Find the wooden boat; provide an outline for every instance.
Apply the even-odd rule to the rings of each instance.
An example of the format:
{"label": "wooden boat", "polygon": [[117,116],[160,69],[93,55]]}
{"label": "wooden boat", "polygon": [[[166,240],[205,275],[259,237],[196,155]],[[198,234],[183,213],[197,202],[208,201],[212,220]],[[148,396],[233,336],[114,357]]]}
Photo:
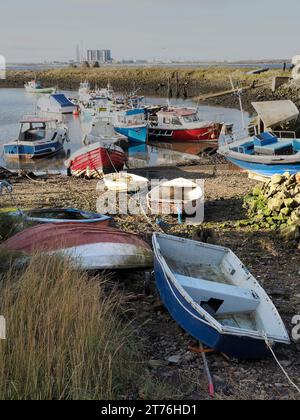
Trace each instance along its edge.
{"label": "wooden boat", "polygon": [[9,159],[28,159],[39,158],[53,155],[58,153],[63,150],[64,142],[69,141],[69,132],[67,127],[63,124],[58,124],[56,119],[44,118],[36,116],[25,116],[20,123],[21,126],[18,139],[4,145],[4,156]]}
{"label": "wooden boat", "polygon": [[71,208],[47,208],[45,209],[36,209],[13,213],[10,213],[15,216],[22,217],[28,222],[45,223],[80,223],[100,224],[103,226],[107,226],[112,217],[106,216],[101,214],[88,212]]}
{"label": "wooden boat", "polygon": [[2,246],[7,249],[25,253],[30,256],[38,252],[47,254],[62,253],[73,258],[78,261],[82,268],[88,270],[113,270],[152,267],[153,263],[153,254],[151,248],[142,240],[138,236],[126,233],[109,227],[95,226],[91,224],[66,223],[54,224],[51,223],[38,225],[27,229],[6,241]]}
{"label": "wooden boat", "polygon": [[104,182],[107,189],[111,191],[122,192],[126,192],[130,193],[133,192],[137,192],[148,188],[149,180],[146,178],[136,175],[125,172],[121,172],[117,173],[113,173],[104,175]]}
{"label": "wooden boat", "polygon": [[153,215],[154,214],[182,214],[186,213],[191,215],[193,208],[195,212],[203,199],[203,193],[202,188],[192,181],[184,178],[179,178],[161,184],[150,191],[147,195],[147,204]]}
{"label": "wooden boat", "polygon": [[155,255],[155,272],[158,290],[164,303],[171,315],[180,326],[195,338],[207,346],[232,357],[244,359],[258,359],[270,355],[266,340],[273,346],[277,343],[290,344],[289,337],[279,313],[264,290],[231,250],[225,248],[162,234],[153,234],[153,244]]}
{"label": "wooden boat", "polygon": [[50,88],[43,87],[43,85],[39,82],[35,80],[31,80],[24,85],[26,92],[30,93],[43,94],[52,94],[56,92],[56,88],[54,87],[48,87]]}
{"label": "wooden boat", "polygon": [[214,141],[218,140],[222,129],[222,124],[216,123],[209,121],[202,121],[199,116],[197,108],[185,108],[169,107],[161,110],[154,116],[150,118],[149,129],[149,140],[169,141],[174,142],[189,142],[210,141]]}
{"label": "wooden boat", "polygon": [[79,177],[79,176],[98,177],[102,178],[104,172],[110,172],[113,170],[122,170],[127,160],[127,156],[121,148],[113,144],[98,142],[97,143],[93,143],[80,149],[72,155],[65,163],[71,174],[71,175]]}
{"label": "wooden boat", "polygon": [[223,144],[219,146],[218,153],[224,156],[226,159],[240,168],[249,172],[268,177],[271,177],[276,174],[283,174],[287,172],[291,174],[295,174],[300,172],[300,139],[284,138],[279,138],[275,135],[269,132],[264,132],[259,135],[232,142],[228,144]]}

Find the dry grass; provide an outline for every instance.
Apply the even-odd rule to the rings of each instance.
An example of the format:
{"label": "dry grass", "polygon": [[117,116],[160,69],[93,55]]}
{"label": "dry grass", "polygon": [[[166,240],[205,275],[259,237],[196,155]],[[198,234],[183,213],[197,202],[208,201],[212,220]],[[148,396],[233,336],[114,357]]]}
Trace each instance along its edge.
{"label": "dry grass", "polygon": [[105,399],[120,398],[129,387],[135,374],[135,344],[132,338],[130,328],[120,321],[117,314],[120,308],[120,297],[114,292],[108,296],[103,293],[103,278],[90,278],[79,270],[71,261],[58,256],[35,256],[28,262],[26,267],[19,268],[12,262],[1,275],[0,292],[0,314],[5,316],[7,325],[7,341],[0,341],[0,399],[60,399]]}

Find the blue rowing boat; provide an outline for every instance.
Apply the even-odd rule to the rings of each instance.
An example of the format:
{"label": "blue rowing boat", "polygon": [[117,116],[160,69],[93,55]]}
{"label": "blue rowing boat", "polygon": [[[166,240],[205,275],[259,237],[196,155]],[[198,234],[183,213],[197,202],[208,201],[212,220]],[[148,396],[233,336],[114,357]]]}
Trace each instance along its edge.
{"label": "blue rowing boat", "polygon": [[193,337],[210,348],[238,359],[260,359],[270,355],[269,347],[279,343],[289,344],[290,340],[282,320],[278,312],[267,294],[232,251],[226,248],[157,233],[152,236],[155,255],[155,273],[158,290],[163,301],[170,314],[179,325]]}
{"label": "blue rowing boat", "polygon": [[286,173],[295,174],[300,172],[300,139],[293,138],[279,138],[268,131],[256,136],[233,142],[229,144],[219,145],[218,153],[224,156],[229,161],[243,170],[271,178],[274,174],[282,174]]}

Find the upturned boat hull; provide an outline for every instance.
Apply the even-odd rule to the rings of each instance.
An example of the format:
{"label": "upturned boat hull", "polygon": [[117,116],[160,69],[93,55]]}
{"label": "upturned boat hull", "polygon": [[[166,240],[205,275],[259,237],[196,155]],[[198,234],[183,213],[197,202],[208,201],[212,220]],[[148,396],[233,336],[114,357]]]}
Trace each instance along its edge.
{"label": "upturned boat hull", "polygon": [[82,268],[88,270],[114,270],[152,267],[153,263],[153,254],[151,248],[142,240],[138,236],[119,231],[109,227],[103,227],[84,224],[60,223],[62,224],[45,224],[36,226],[29,228],[6,241],[2,246],[7,249],[23,253],[29,256],[38,253],[54,254],[61,253],[75,259]]}

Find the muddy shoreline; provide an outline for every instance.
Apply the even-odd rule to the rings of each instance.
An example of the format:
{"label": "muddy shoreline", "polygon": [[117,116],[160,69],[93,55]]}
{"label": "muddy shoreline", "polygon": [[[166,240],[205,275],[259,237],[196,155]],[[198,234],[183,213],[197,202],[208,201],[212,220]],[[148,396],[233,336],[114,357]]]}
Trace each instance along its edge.
{"label": "muddy shoreline", "polygon": [[[271,87],[273,76],[290,76],[289,72],[284,73],[279,70],[272,70],[259,75],[248,75],[248,69],[212,67],[207,69],[175,68],[165,68],[123,68],[75,69],[71,68],[40,71],[35,73],[28,71],[8,71],[6,80],[0,80],[0,88],[22,88],[26,82],[32,79],[34,75],[46,86],[55,86],[63,90],[77,90],[81,81],[89,80],[92,86],[105,87],[109,81],[117,92],[131,92],[139,88],[139,94],[162,97],[166,96],[184,98],[196,98],[204,95],[227,91],[231,89],[230,77],[232,77],[234,84],[242,88],[252,86],[251,90],[243,90],[243,101],[245,110],[252,111],[251,102],[256,101],[276,99],[293,99],[300,104],[298,83],[283,87],[273,94]],[[223,96],[203,101],[200,103],[212,105],[239,108],[239,103],[237,97],[231,93]],[[260,88],[254,86],[266,85]]]}
{"label": "muddy shoreline", "polygon": [[[268,230],[252,231],[248,228],[237,227],[237,221],[247,217],[242,205],[243,198],[256,183],[248,179],[246,174],[223,167],[221,169],[212,165],[198,165],[196,166],[169,168],[158,168],[143,174],[155,178],[166,178],[170,179],[181,176],[188,178],[202,178],[205,182],[205,196],[206,200],[204,228],[213,229],[216,243],[232,248],[261,283],[273,300],[283,318],[289,333],[292,328],[292,318],[300,312],[300,282],[299,278],[300,256],[298,251],[287,249],[274,232]],[[115,274],[114,278],[119,289],[130,296],[127,317],[134,323],[136,334],[143,343],[146,350],[146,369],[142,374],[158,386],[150,391],[150,398],[171,399],[175,396],[180,399],[208,399],[207,386],[200,355],[187,352],[189,345],[196,346],[195,342],[179,328],[166,312],[157,294],[154,283],[151,284],[150,295],[144,296],[143,273],[133,272]],[[255,362],[245,362],[229,361],[217,354],[210,354],[208,358],[216,387],[216,399],[295,399],[299,398],[291,387],[273,359]],[[22,208],[62,206],[75,207],[87,210],[95,211],[98,194],[96,190],[97,181],[93,180],[76,179],[59,176],[52,176],[44,179],[12,178],[14,192],[18,205]],[[155,216],[147,219],[143,216],[116,216],[114,222],[117,227],[125,231],[139,234],[150,243],[152,234],[155,229]],[[299,365],[300,343],[293,342],[291,346],[280,346],[276,351],[278,357],[291,377],[297,382],[299,377]],[[181,236],[192,237],[198,227],[177,224],[176,218],[166,217],[165,221],[170,225],[170,233]],[[4,195],[1,200],[0,211],[12,207],[10,196]],[[143,398],[145,391],[142,387],[136,397]]]}

